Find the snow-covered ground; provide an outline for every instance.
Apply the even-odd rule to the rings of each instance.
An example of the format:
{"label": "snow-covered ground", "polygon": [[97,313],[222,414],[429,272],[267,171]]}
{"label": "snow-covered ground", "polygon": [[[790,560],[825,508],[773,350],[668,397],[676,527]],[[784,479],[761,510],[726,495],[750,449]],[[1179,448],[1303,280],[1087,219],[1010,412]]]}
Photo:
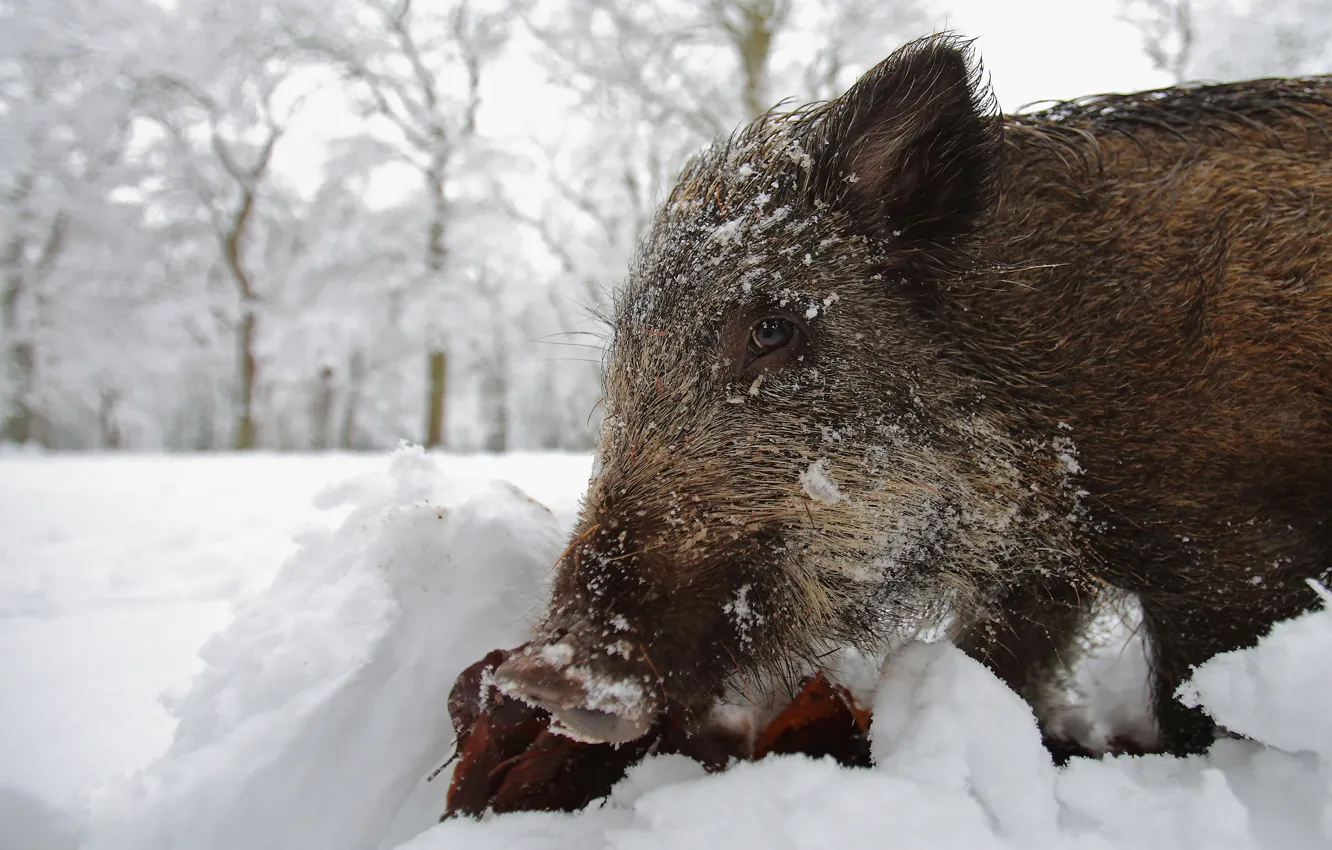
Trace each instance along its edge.
{"label": "snow-covered ground", "polygon": [[[176,721],[159,697],[181,696],[204,666],[197,654],[206,639],[230,621],[234,604],[266,588],[282,564],[297,551],[296,536],[304,530],[330,527],[347,511],[315,508],[314,497],[330,484],[387,467],[387,455],[48,456],[0,452],[0,849],[43,850],[19,840],[18,823],[39,820],[50,808],[80,813],[89,790],[144,766],[167,749]],[[554,511],[559,524],[570,525],[591,462],[585,455],[514,455],[499,457],[442,456],[450,498],[456,501],[494,477],[512,480]]]}
{"label": "snow-covered ground", "polygon": [[1219,658],[1200,670],[1184,698],[1204,704],[1225,726],[1252,739],[1221,741],[1206,758],[1118,758],[1051,766],[1028,708],[984,669],[945,644],[912,644],[896,654],[883,671],[875,699],[874,770],[852,770],[797,757],[770,759],[709,777],[680,757],[653,758],[636,768],[605,804],[574,815],[526,814],[436,825],[449,774],[425,781],[451,749],[445,696],[458,670],[490,649],[522,642],[589,470],[587,458],[549,455],[457,459],[402,449],[392,457],[0,457],[0,849],[316,848],[330,850],[552,847],[1021,847],[1332,847],[1332,613],[1322,611],[1283,625],[1258,649]]}

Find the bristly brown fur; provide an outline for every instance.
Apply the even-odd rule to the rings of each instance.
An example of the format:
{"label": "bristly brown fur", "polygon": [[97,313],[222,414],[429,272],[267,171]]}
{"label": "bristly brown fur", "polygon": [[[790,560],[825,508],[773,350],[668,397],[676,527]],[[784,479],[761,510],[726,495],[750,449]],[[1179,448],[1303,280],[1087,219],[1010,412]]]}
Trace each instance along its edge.
{"label": "bristly brown fur", "polygon": [[[765,116],[688,164],[615,301],[599,459],[572,545],[557,571],[546,638],[605,681],[633,680],[670,702],[699,707],[737,674],[784,674],[841,642],[872,648],[891,636],[955,618],[955,640],[1036,703],[1070,653],[1099,587],[1138,593],[1151,643],[1163,748],[1197,752],[1211,742],[1211,721],[1171,699],[1188,668],[1217,652],[1249,644],[1275,621],[1313,604],[1303,580],[1328,576],[1332,551],[1332,78],[1257,81],[1081,99],[1024,115],[999,116],[967,43],[946,35],[908,44],[833,102]],[[747,341],[756,321],[775,318],[799,328],[801,348],[778,368],[746,372]]]}

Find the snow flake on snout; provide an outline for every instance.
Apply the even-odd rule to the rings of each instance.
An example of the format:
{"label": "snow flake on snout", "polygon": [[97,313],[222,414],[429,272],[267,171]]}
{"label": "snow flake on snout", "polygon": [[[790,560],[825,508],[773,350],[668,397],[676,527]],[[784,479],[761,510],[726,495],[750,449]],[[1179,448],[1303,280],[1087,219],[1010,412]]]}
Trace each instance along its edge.
{"label": "snow flake on snout", "polygon": [[828,307],[840,300],[840,296],[835,291],[820,302],[816,301],[809,306],[805,313],[805,318],[811,320],[817,317],[821,311],[826,311]]}
{"label": "snow flake on snout", "polygon": [[748,599],[748,595],[753,586],[746,582],[737,591],[735,598],[723,606],[722,611],[731,616],[735,623],[738,636],[741,643],[747,645],[751,643],[753,639],[751,633],[754,626],[760,625],[764,622],[764,618],[754,610]]}
{"label": "snow flake on snout", "polygon": [[805,472],[799,474],[803,492],[813,500],[822,504],[830,506],[836,504],[844,499],[839,487],[829,475],[829,466],[827,458],[820,458],[809,465]]}
{"label": "snow flake on snout", "polygon": [[538,656],[545,664],[554,669],[561,670],[572,664],[574,657],[573,649],[568,644],[556,643],[541,648],[538,652]]}
{"label": "snow flake on snout", "polygon": [[623,640],[611,642],[602,651],[608,656],[621,658],[625,660],[630,660],[633,654],[634,649],[634,645],[627,641]]}

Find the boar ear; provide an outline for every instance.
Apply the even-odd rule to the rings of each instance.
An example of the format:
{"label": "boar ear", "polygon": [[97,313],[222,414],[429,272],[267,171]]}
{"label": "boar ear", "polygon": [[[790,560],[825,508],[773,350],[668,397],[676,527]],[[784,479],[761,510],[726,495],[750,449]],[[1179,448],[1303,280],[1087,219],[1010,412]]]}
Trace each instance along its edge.
{"label": "boar ear", "polygon": [[997,164],[1001,124],[988,89],[981,81],[979,65],[971,57],[968,43],[948,35],[925,38],[904,46],[858,81],[848,92],[828,106],[815,158],[814,177],[820,199],[842,208],[873,234],[914,243],[950,244],[971,233],[991,203],[991,183]]}

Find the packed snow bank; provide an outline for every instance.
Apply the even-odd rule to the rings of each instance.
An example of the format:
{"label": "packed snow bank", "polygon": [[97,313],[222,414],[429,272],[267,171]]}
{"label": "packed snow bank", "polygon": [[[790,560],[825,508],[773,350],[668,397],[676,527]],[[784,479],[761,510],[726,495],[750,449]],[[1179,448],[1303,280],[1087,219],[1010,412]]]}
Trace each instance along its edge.
{"label": "packed snow bank", "polygon": [[816,847],[973,848],[1328,848],[1332,838],[1332,611],[1322,610],[1278,627],[1258,648],[1218,658],[1199,670],[1185,697],[1201,703],[1229,728],[1254,740],[1221,740],[1207,757],[1080,760],[1059,771],[1049,761],[1030,709],[982,666],[947,644],[908,644],[885,665],[874,697],[873,770],[854,770],[798,757],[777,757],[710,776],[679,755],[651,759],[633,769],[604,804],[573,815],[534,813],[437,824],[449,773],[423,781],[451,746],[444,696],[457,672],[490,649],[520,644],[540,604],[549,568],[562,547],[555,521],[517,491],[501,484],[456,504],[446,478],[420,452],[400,451],[386,471],[358,479],[332,493],[353,507],[340,529],[308,535],[267,594],[252,603],[203,650],[207,668],[175,710],[181,719],[174,744],[156,764],[95,800],[87,848],[114,848],[277,848],[451,850],[534,848]]}
{"label": "packed snow bank", "polygon": [[448,691],[459,670],[494,647],[520,644],[544,597],[546,576],[562,545],[560,527],[547,510],[508,484],[496,484],[460,502],[434,461],[416,449],[395,453],[386,472],[369,473],[324,493],[323,506],[351,505],[351,511],[338,530],[309,530],[268,591],[240,609],[231,626],[207,642],[200,653],[206,668],[173,710],[180,721],[167,754],[129,781],[94,798],[88,847],[159,848],[374,848],[400,828],[412,835],[438,818],[448,775],[427,786],[434,798],[423,802],[420,824],[411,825],[413,791],[451,751],[452,733],[446,709]]}
{"label": "packed snow bank", "polygon": [[1265,640],[1252,650],[1221,654],[1197,669],[1191,682],[1180,688],[1180,695],[1186,705],[1205,705],[1209,713],[1226,728],[1291,752],[1310,751],[1332,763],[1332,658],[1328,657],[1332,644],[1332,592],[1313,584],[1313,588],[1324,599],[1324,611],[1277,624]]}

